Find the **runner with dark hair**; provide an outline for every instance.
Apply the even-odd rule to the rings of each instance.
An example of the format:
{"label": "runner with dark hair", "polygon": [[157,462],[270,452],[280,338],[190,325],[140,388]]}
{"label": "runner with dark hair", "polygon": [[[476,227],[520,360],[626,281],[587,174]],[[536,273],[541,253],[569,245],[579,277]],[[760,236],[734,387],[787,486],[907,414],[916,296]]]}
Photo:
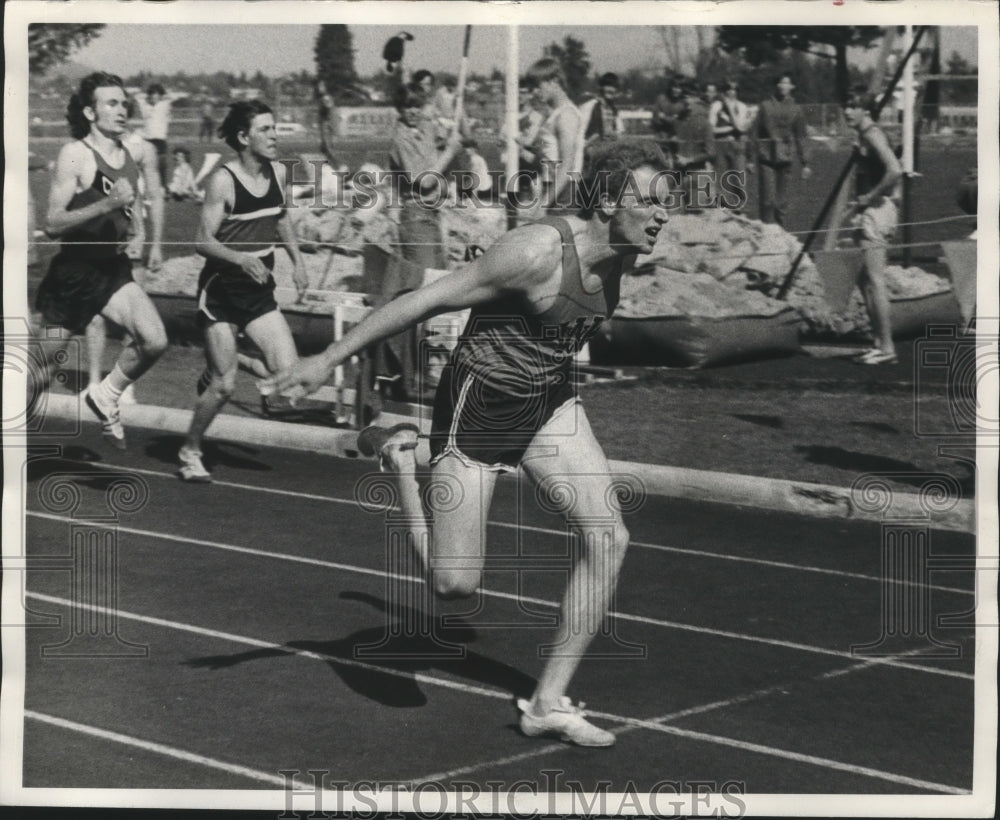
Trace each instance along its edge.
{"label": "runner with dark hair", "polygon": [[260,348],[271,373],[295,363],[297,354],[292,334],[275,301],[274,258],[275,240],[279,238],[294,263],[294,281],[301,297],[309,283],[298,244],[285,209],[285,167],[278,163],[274,116],[269,106],[258,100],[234,102],[219,129],[219,135],[238,155],[210,176],[195,247],[207,260],[199,278],[198,297],[199,320],[203,325],[207,366],[198,383],[198,396],[188,433],[178,455],[182,480],[199,483],[209,482],[211,476],[202,463],[201,441],[207,429],[233,392],[238,365],[237,334],[242,331]]}

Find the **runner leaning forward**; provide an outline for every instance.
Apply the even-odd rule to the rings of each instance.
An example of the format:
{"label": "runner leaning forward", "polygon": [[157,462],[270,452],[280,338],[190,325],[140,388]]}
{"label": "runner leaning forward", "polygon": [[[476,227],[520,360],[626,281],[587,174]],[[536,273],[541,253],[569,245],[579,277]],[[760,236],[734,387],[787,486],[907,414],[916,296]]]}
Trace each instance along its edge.
{"label": "runner leaning forward", "polygon": [[317,390],[340,362],[376,342],[442,312],[471,308],[472,314],[437,390],[431,437],[433,481],[459,484],[454,507],[425,512],[416,476],[416,427],[368,428],[358,438],[362,452],[379,455],[383,470],[397,474],[404,516],[414,522],[412,536],[429,583],[439,598],[467,597],[478,589],[484,564],[486,521],[498,474],[521,466],[542,491],[570,475],[574,493],[551,492],[549,501],[562,512],[577,538],[578,556],[564,597],[554,652],[547,661],[531,700],[519,700],[521,730],[529,736],[550,735],[585,746],[609,746],[615,735],[589,723],[565,693],[581,659],[607,613],[628,542],[608,464],[575,393],[571,375],[573,356],[616,307],[623,267],[635,254],[650,254],[668,214],[658,193],[665,161],[658,148],[650,144],[621,139],[591,158],[585,184],[602,192],[595,206],[566,217],[550,217],[505,233],[481,258],[464,268],[382,306],[325,351],[266,381],[263,388],[299,395]]}
{"label": "runner leaning forward", "polygon": [[[41,315],[40,324],[62,328],[55,336],[64,344],[71,333],[81,333],[98,313],[122,327],[129,336],[113,369],[104,379],[86,390],[85,403],[101,419],[104,438],[119,450],[126,447],[119,406],[123,391],[153,365],[167,347],[167,338],[162,321],[149,297],[133,279],[131,262],[124,249],[141,223],[140,208],[133,208],[141,173],[150,192],[160,192],[158,169],[141,153],[134,157],[122,142],[127,127],[127,97],[121,78],[99,71],[82,79],[66,110],[73,140],[59,152],[49,198],[46,233],[61,240],[60,252],[54,257],[36,295],[36,307]],[[47,386],[53,356],[49,356],[41,382]]]}
{"label": "runner leaning forward", "polygon": [[238,154],[209,177],[195,249],[208,259],[198,279],[198,318],[204,330],[206,369],[197,383],[198,397],[187,436],[178,454],[182,480],[205,484],[211,477],[202,462],[201,442],[206,430],[232,394],[238,367],[237,334],[242,331],[262,350],[269,373],[291,366],[298,358],[290,329],[275,300],[275,281],[272,274],[276,238],[282,242],[294,265],[293,278],[301,298],[308,284],[304,263],[284,205],[285,167],[278,162],[274,115],[268,105],[258,100],[234,102],[219,129],[219,135]]}

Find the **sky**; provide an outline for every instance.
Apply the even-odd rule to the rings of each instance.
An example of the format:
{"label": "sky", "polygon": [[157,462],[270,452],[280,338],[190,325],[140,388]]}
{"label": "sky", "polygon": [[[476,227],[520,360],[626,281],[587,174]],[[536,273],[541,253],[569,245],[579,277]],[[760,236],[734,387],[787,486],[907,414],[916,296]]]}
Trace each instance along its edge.
{"label": "sky", "polygon": [[[182,71],[189,73],[224,71],[253,73],[259,70],[270,76],[305,70],[314,71],[313,45],[319,27],[315,25],[108,25],[99,38],[72,56],[76,62],[127,76],[146,70],[167,73]],[[520,26],[520,71],[542,56],[544,45],[571,35],[585,43],[594,71],[602,72],[666,66],[666,54],[657,26],[609,26],[566,25],[560,26]],[[416,38],[406,46],[406,66],[412,70],[419,68],[457,73],[461,57],[464,26],[398,26],[352,25],[356,70],[364,77],[382,69],[381,53],[386,40],[404,28]],[[504,26],[474,26],[469,57],[469,71],[484,73],[505,67],[508,32]],[[973,62],[977,59],[974,27],[943,29],[942,55],[945,59],[954,49]],[[861,64],[874,61],[875,49],[852,55]]]}

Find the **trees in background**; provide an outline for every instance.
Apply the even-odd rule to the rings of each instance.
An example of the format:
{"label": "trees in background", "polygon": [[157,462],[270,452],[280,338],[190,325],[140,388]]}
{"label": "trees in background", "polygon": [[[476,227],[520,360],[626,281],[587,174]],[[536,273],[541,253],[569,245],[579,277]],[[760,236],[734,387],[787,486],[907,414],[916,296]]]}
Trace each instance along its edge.
{"label": "trees in background", "polygon": [[577,100],[587,87],[591,64],[588,52],[583,42],[567,34],[561,45],[555,41],[544,48],[544,56],[556,59],[560,62],[567,82],[567,92],[571,99]]}
{"label": "trees in background", "polygon": [[[748,26],[726,25],[717,27],[719,47],[730,53],[738,53],[752,66],[758,67],[768,63],[778,65],[791,51],[834,62],[834,99],[829,101],[840,101],[846,98],[851,86],[851,74],[847,59],[847,50],[851,47],[869,48],[883,36],[883,29],[877,26]],[[823,45],[832,49],[832,55],[828,49],[822,49]]]}
{"label": "trees in background", "polygon": [[28,26],[28,41],[29,69],[31,74],[43,74],[53,67],[65,61],[73,51],[80,49],[101,33],[105,24],[35,24]]}
{"label": "trees in background", "polygon": [[355,69],[354,58],[353,38],[347,25],[341,24],[325,24],[320,26],[314,46],[317,82],[323,82],[336,101],[356,103],[358,76]]}

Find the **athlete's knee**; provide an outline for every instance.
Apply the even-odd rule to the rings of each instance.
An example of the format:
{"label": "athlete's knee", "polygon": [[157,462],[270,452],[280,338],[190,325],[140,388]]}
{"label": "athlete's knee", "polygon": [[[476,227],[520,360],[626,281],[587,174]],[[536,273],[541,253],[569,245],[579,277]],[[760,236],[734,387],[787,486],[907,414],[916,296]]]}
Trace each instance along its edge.
{"label": "athlete's knee", "polygon": [[205,392],[217,400],[226,401],[230,399],[235,389],[236,371],[232,370],[223,374],[214,374],[211,379]]}
{"label": "athlete's knee", "polygon": [[578,535],[582,538],[585,550],[591,558],[597,550],[606,553],[609,549],[615,561],[620,564],[627,550],[630,540],[630,533],[622,520],[619,518],[613,522],[606,524],[584,524],[578,527]]}
{"label": "athlete's knee", "polygon": [[168,348],[168,338],[162,323],[156,322],[140,329],[136,338],[136,343],[143,356],[147,359],[158,359]]}
{"label": "athlete's knee", "polygon": [[436,570],[433,574],[433,587],[435,595],[439,598],[446,600],[466,598],[474,594],[480,586],[481,576],[479,571],[463,570]]}

